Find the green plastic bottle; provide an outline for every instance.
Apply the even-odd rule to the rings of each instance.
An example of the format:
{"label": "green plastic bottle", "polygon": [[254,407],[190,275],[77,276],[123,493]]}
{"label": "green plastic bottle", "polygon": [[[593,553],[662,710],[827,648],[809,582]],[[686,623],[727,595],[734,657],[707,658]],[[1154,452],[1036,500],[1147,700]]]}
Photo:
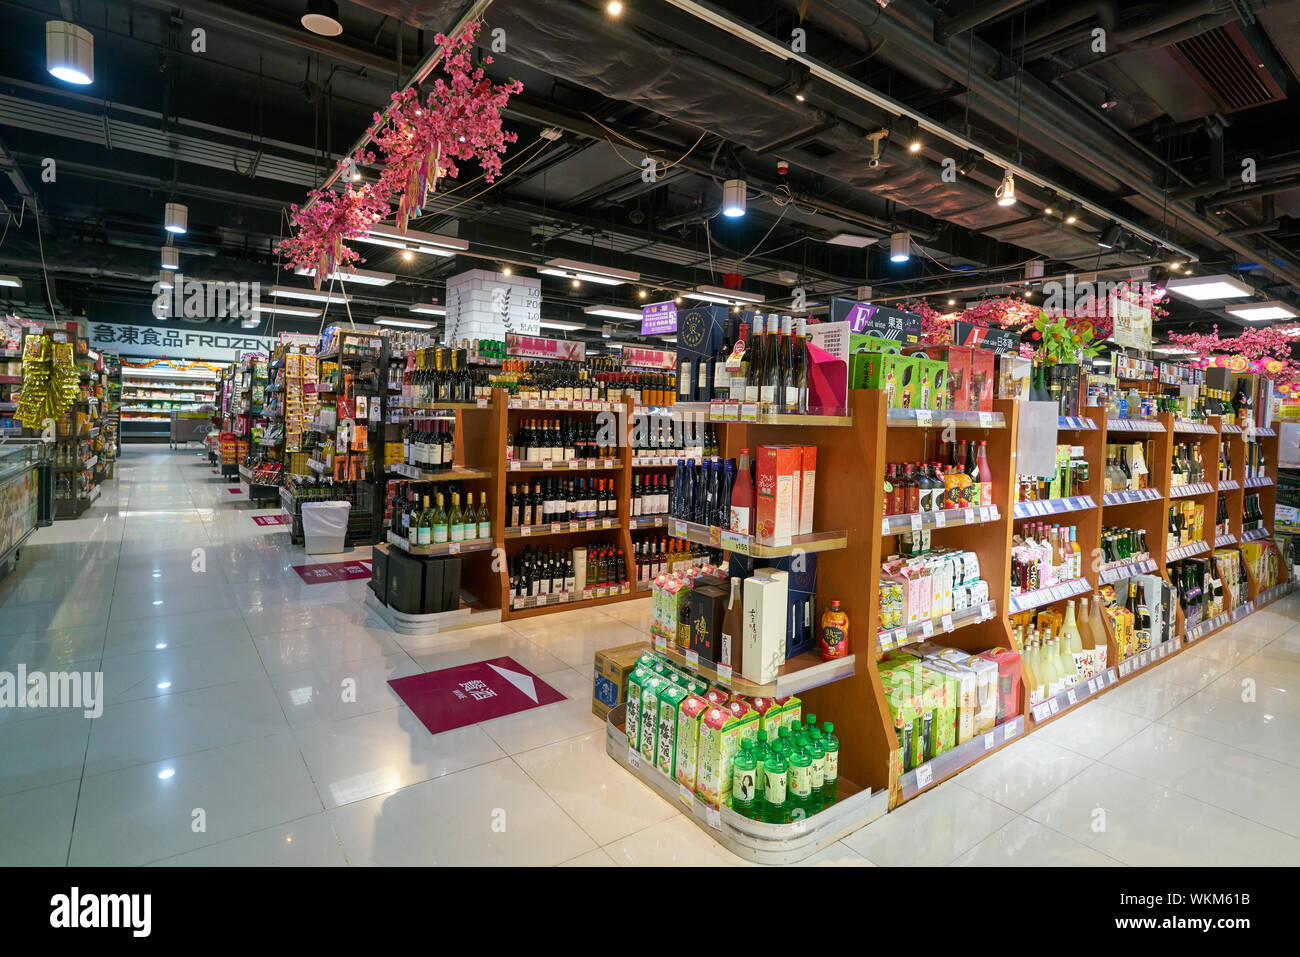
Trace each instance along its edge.
{"label": "green plastic bottle", "polygon": [[785,755],[785,746],[780,740],[771,745],[771,754],[765,766],[764,819],[770,823],[783,823],[787,822],[788,802],[787,786],[788,776],[788,766]]}
{"label": "green plastic bottle", "polygon": [[746,738],[740,741],[740,749],[733,759],[733,777],[731,799],[733,809],[747,817],[753,817],[755,813],[756,779],[757,762],[755,756],[752,741]]}
{"label": "green plastic bottle", "polygon": [[789,740],[787,744],[787,758],[794,747],[795,739],[803,731],[804,726],[799,719],[794,719],[789,727]]}
{"label": "green plastic bottle", "polygon": [[782,726],[778,731],[778,742],[783,744],[785,752],[787,756],[793,748],[793,739],[791,736],[791,731],[789,726]]}
{"label": "green plastic bottle", "polygon": [[825,733],[822,743],[825,751],[825,766],[823,791],[824,805],[829,806],[837,801],[838,761],[840,746],[838,739],[834,735],[834,724],[826,721],[824,725]]}
{"label": "green plastic bottle", "polygon": [[809,814],[808,804],[811,793],[811,760],[806,748],[806,736],[801,733],[795,739],[795,749],[788,757],[789,768],[788,799],[791,813],[798,811],[805,817]]}
{"label": "green plastic bottle", "polygon": [[824,805],[823,793],[825,785],[825,769],[826,757],[820,730],[814,727],[809,730],[807,749],[811,764],[811,790],[808,806],[808,815],[820,812]]}
{"label": "green plastic bottle", "polygon": [[765,788],[765,765],[771,754],[771,750],[768,743],[768,736],[766,730],[759,730],[756,735],[757,741],[755,748],[755,756],[757,764],[756,771],[756,789],[759,796],[763,795]]}
{"label": "green plastic bottle", "polygon": [[802,729],[805,734],[809,734],[811,730],[816,728],[816,714],[809,713],[804,715],[802,723]]}

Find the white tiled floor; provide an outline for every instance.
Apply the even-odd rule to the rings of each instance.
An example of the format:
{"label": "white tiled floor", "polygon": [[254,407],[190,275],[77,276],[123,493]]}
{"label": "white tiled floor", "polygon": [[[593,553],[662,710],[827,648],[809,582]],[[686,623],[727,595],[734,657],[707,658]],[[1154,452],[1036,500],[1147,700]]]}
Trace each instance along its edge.
{"label": "white tiled floor", "polygon": [[[743,863],[607,758],[602,725],[589,711],[593,651],[638,640],[649,623],[646,600],[421,638],[396,635],[363,607],[364,582],[306,586],[291,568],[308,561],[283,528],[253,524],[254,509],[194,453],[128,446],[118,473],[86,516],[41,530],[25,548],[16,572],[0,582],[0,668],[102,670],[106,702],[102,717],[0,708],[0,864],[322,865],[517,864],[590,866]],[[803,862],[809,866],[982,865],[1300,864],[1300,829],[1291,810],[1300,798],[1300,594],[1275,604],[997,754]],[[432,737],[388,686],[388,679],[509,654],[567,696],[563,702]],[[355,680],[355,702],[344,702],[336,689]]]}

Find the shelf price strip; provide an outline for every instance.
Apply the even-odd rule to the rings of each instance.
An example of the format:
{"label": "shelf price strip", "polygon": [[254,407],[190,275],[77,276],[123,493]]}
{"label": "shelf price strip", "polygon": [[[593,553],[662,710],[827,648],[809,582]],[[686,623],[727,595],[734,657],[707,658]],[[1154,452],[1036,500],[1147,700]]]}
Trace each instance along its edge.
{"label": "shelf price strip", "polygon": [[1061,416],[1058,419],[1058,429],[1065,430],[1097,430],[1097,425],[1090,419],[1085,417]]}
{"label": "shelf price strip", "polygon": [[900,532],[978,524],[999,520],[1001,516],[996,506],[981,506],[976,508],[937,510],[932,512],[911,513],[883,516],[881,526],[881,535],[894,535]]}
{"label": "shelf price strip", "polygon": [[1144,432],[1161,433],[1165,432],[1164,425],[1157,420],[1145,419],[1108,419],[1107,424],[1108,431],[1125,432]]}
{"label": "shelf price strip", "polygon": [[1205,434],[1215,434],[1215,429],[1206,423],[1197,422],[1188,420],[1176,420],[1174,426],[1174,431],[1182,433]]}
{"label": "shelf price strip", "polygon": [[1200,554],[1208,550],[1208,545],[1203,541],[1198,541],[1177,547],[1170,550],[1167,557],[1167,561],[1174,561]]}
{"label": "shelf price strip", "polygon": [[998,429],[1005,428],[1004,414],[986,411],[967,411],[912,409],[888,409],[887,414],[887,423],[893,426],[926,428],[941,427]]}
{"label": "shelf price strip", "polygon": [[1117,681],[1114,669],[1110,669],[1075,685],[1033,706],[1031,712],[1034,722],[1040,723],[1061,712],[1069,709],[1097,694]]}
{"label": "shelf price strip", "polygon": [[1247,478],[1244,483],[1246,488],[1266,487],[1273,485],[1273,479],[1266,477],[1258,477],[1254,478]]}
{"label": "shelf price strip", "polygon": [[1149,648],[1119,663],[1119,675],[1123,677],[1140,670],[1174,653],[1177,646],[1175,638]]}
{"label": "shelf price strip", "polygon": [[1220,430],[1225,434],[1241,434],[1242,430],[1240,426],[1228,423],[1223,423]]}
{"label": "shelf price strip", "polygon": [[1159,489],[1149,488],[1145,489],[1116,491],[1103,494],[1103,505],[1119,505],[1139,502],[1160,500],[1163,496]]}
{"label": "shelf price strip", "polygon": [[1230,546],[1237,543],[1237,539],[1231,535],[1223,535],[1217,537],[1215,541],[1215,548]]}
{"label": "shelf price strip", "polygon": [[895,628],[879,631],[877,637],[879,647],[881,651],[888,651],[932,636],[936,630],[948,633],[965,626],[982,622],[993,618],[995,614],[995,601],[986,601],[977,606],[942,616],[938,619],[930,619]]}
{"label": "shelf price strip", "polygon": [[1230,612],[1224,612],[1212,618],[1202,622],[1186,633],[1184,640],[1188,643],[1196,641],[1205,635],[1218,629],[1230,621]]}
{"label": "shelf price strip", "polygon": [[1102,570],[1100,574],[1100,583],[1109,584],[1141,574],[1147,574],[1155,571],[1157,567],[1156,562],[1152,559],[1145,559],[1131,562],[1108,569]]}
{"label": "shelf price strip", "polygon": [[1268,538],[1270,534],[1267,528],[1262,528],[1242,532],[1240,541],[1244,543]]}
{"label": "shelf price strip", "polygon": [[1014,517],[1019,519],[1091,509],[1096,507],[1095,501],[1089,496],[1078,496],[1054,499],[1023,501],[1014,504]]}
{"label": "shelf price strip", "polygon": [[1230,491],[1235,491],[1240,489],[1242,487],[1234,480],[1224,480],[1219,483],[1219,492]]}
{"label": "shelf price strip", "polygon": [[1010,597],[1011,611],[1015,613],[1073,597],[1091,591],[1091,587],[1085,578],[1071,580],[1064,583]]}
{"label": "shelf price strip", "polygon": [[911,798],[920,791],[959,772],[990,751],[1023,734],[1025,715],[1018,715],[1011,720],[995,726],[991,731],[975,736],[963,744],[935,757],[902,775],[898,781],[905,799]]}
{"label": "shelf price strip", "polygon": [[1188,497],[1209,494],[1214,491],[1213,487],[1207,483],[1195,483],[1184,485],[1170,487],[1169,494],[1170,498]]}

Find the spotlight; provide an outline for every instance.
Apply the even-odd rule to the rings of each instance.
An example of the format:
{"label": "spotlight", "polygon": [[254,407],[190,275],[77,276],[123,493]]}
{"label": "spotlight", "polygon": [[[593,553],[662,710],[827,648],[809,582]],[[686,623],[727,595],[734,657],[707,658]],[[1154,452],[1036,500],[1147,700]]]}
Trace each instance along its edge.
{"label": "spotlight", "polygon": [[744,215],[746,208],[746,199],[747,183],[741,179],[733,179],[724,182],[722,214],[730,218],[736,218]]}
{"label": "spotlight", "polygon": [[1072,225],[1076,223],[1078,218],[1078,209],[1076,205],[1072,203],[1067,208],[1065,214],[1064,221],[1068,224]]}
{"label": "spotlight", "polygon": [[47,71],[57,79],[77,85],[88,85],[94,81],[94,37],[85,29],[72,23],[54,20],[46,23],[46,43]]}
{"label": "spotlight", "polygon": [[164,219],[164,227],[166,231],[175,234],[183,234],[187,232],[188,210],[185,205],[170,202],[165,204]]}
{"label": "spotlight", "polygon": [[1097,241],[1097,245],[1103,249],[1111,249],[1119,245],[1122,237],[1122,231],[1118,224],[1111,224],[1102,232]]}
{"label": "spotlight", "polygon": [[890,258],[892,262],[899,263],[908,261],[910,257],[910,233],[906,231],[891,233],[890,242]]}
{"label": "spotlight", "polygon": [[409,261],[413,259],[414,255],[411,250],[408,249],[403,251],[402,255],[403,261]]}
{"label": "spotlight", "polygon": [[1104,111],[1109,111],[1118,106],[1118,101],[1112,92],[1108,90],[1104,92],[1100,108]]}
{"label": "spotlight", "polygon": [[638,295],[641,300],[647,298],[647,294],[646,290],[640,290]]}
{"label": "spotlight", "polygon": [[962,162],[958,167],[958,172],[964,175],[968,175],[974,170],[982,156],[978,151],[972,150],[968,150],[964,153]]}
{"label": "spotlight", "polygon": [[623,4],[618,0],[609,0],[606,6],[607,13],[613,17],[619,17],[623,11]]}
{"label": "spotlight", "polygon": [[947,304],[950,306],[955,306],[956,304],[956,300],[951,298],[947,300]]}
{"label": "spotlight", "polygon": [[502,270],[502,274],[506,276],[512,275],[512,271],[511,267],[507,265],[508,266],[503,266]]}
{"label": "spotlight", "polygon": [[581,281],[575,278],[571,282],[572,288],[579,288],[581,285]]}
{"label": "spotlight", "polygon": [[809,75],[805,73],[796,83],[793,90],[793,95],[796,100],[801,103],[806,102],[811,85],[811,79]]}
{"label": "spotlight", "polygon": [[1001,206],[1009,206],[1014,204],[1016,200],[1014,180],[1012,172],[1009,169],[1004,172],[1004,176],[1000,185],[995,191],[995,196],[997,200],[997,204]]}
{"label": "spotlight", "polygon": [[308,0],[305,11],[300,20],[301,24],[309,31],[322,36],[339,36],[342,32],[342,25],[338,18],[339,12],[337,3],[332,0]]}

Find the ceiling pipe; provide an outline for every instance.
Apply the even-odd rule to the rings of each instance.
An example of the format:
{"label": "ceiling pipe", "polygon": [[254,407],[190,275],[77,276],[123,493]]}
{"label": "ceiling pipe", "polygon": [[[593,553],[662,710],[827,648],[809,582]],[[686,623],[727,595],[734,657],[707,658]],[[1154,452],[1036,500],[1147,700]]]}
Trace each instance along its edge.
{"label": "ceiling pipe", "polygon": [[[1172,200],[1178,201],[1208,197],[1216,197],[1220,194],[1229,192],[1238,186],[1241,179],[1227,179],[1208,184],[1177,191],[1170,194]],[[1300,159],[1257,168],[1256,173],[1256,180],[1269,180],[1282,176],[1300,173]]]}
{"label": "ceiling pipe", "polygon": [[946,17],[938,22],[935,32],[935,41],[940,42],[946,39],[956,37],[986,22],[1023,7],[1029,8],[1036,5],[1042,0],[995,0],[995,2],[981,2],[975,0],[965,13],[950,17]]}
{"label": "ceiling pipe", "polygon": [[1251,235],[1276,231],[1280,228],[1280,224],[1276,222],[1254,225],[1225,231],[1222,235],[1230,238],[1234,238]]}

